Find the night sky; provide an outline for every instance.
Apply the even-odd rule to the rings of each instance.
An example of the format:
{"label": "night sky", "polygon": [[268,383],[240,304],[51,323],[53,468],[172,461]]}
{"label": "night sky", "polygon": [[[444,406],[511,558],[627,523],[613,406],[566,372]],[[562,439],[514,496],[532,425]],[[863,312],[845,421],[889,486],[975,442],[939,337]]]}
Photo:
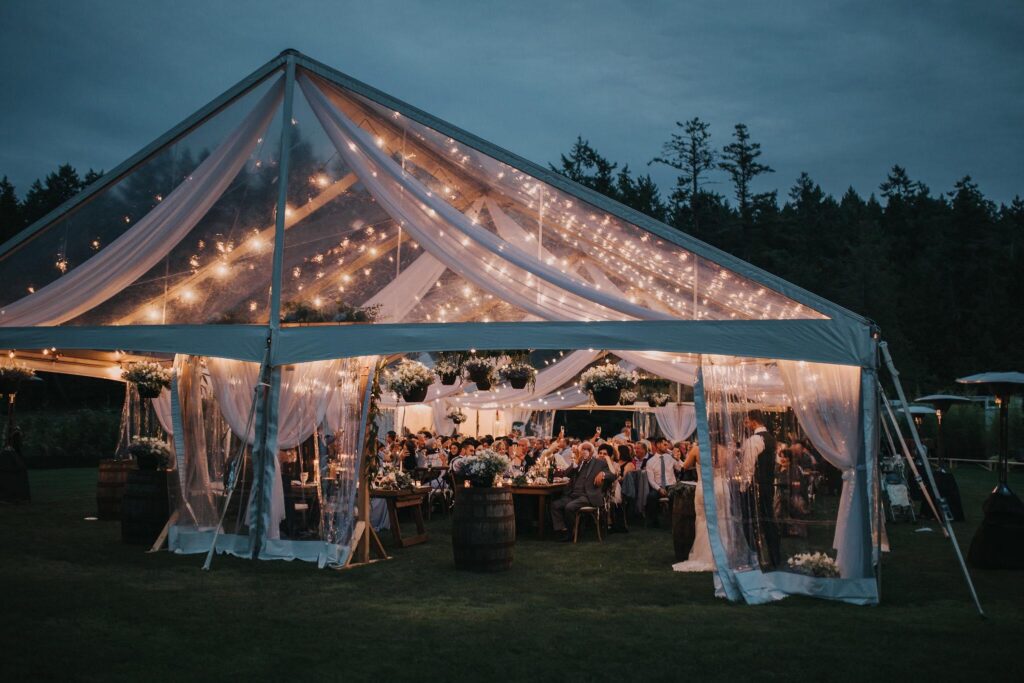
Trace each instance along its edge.
{"label": "night sky", "polygon": [[[936,192],[949,190],[956,179],[970,173],[989,197],[1003,203],[1024,192],[1024,2],[820,2],[782,3],[583,2],[237,2],[149,2],[4,0],[0,5],[0,176],[7,175],[22,195],[31,181],[67,161],[80,169],[113,167],[286,47],[293,48],[539,163],[554,161],[581,134],[607,157],[643,171],[679,120],[699,116],[710,122],[716,148],[727,142],[734,123],[745,122],[777,173],[759,179],[756,190],[779,189],[782,198],[800,171],[806,171],[829,192],[840,195],[850,185],[865,195],[875,191],[891,165],[897,162]],[[672,174],[651,166],[652,175],[668,191]],[[729,196],[731,190],[720,172],[712,188]]]}

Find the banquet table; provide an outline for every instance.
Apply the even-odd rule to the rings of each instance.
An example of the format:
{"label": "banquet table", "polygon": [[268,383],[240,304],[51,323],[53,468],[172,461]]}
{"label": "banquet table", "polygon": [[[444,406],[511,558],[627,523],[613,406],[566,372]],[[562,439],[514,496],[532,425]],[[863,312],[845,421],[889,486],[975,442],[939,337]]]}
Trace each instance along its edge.
{"label": "banquet table", "polygon": [[533,496],[537,498],[538,512],[538,538],[543,538],[545,530],[547,505],[550,498],[564,491],[568,483],[551,483],[549,484],[534,484],[519,486],[511,486],[511,491],[513,496]]}
{"label": "banquet table", "polygon": [[[391,530],[395,542],[401,547],[406,547],[428,541],[429,536],[426,532],[422,511],[422,506],[425,498],[429,493],[430,487],[414,487],[416,488],[397,490],[372,488],[371,493],[371,498],[380,498],[386,500]],[[417,529],[417,534],[410,536],[403,536],[398,516],[398,510],[410,507]]]}

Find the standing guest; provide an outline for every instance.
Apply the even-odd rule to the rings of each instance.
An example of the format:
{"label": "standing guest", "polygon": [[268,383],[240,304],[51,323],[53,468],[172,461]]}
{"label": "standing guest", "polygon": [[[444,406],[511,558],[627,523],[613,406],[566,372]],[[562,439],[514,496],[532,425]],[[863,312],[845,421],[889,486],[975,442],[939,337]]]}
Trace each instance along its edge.
{"label": "standing guest", "polygon": [[764,414],[758,410],[751,410],[744,419],[744,427],[752,433],[743,443],[741,457],[741,498],[745,520],[744,528],[747,539],[757,556],[763,570],[770,570],[779,565],[781,554],[780,539],[774,516],[775,473],[776,465],[776,440],[766,428]]}
{"label": "standing guest", "polygon": [[613,441],[632,442],[634,438],[631,419],[626,419],[620,432],[611,437]]}
{"label": "standing guest", "polygon": [[627,532],[624,510],[622,506],[623,499],[622,495],[621,480],[625,473],[625,468],[631,465],[630,458],[623,462],[616,447],[609,442],[605,442],[598,446],[597,452],[599,457],[605,461],[611,473],[615,478],[612,489],[610,513],[611,513],[611,532]]}
{"label": "standing guest", "polygon": [[594,457],[595,449],[591,442],[582,442],[578,448],[578,461],[563,473],[570,478],[570,484],[565,494],[553,502],[551,509],[553,528],[556,532],[562,533],[561,541],[573,540],[569,528],[575,523],[575,517],[581,507],[588,506],[600,507],[603,503],[603,490],[606,484],[613,482],[615,478],[604,459]]}
{"label": "standing guest", "polygon": [[668,496],[668,488],[676,483],[676,471],[682,469],[681,459],[674,458],[667,438],[661,437],[655,440],[655,453],[647,460],[646,472],[650,488],[647,499],[646,515],[652,526],[656,527],[660,526],[659,516],[660,510],[660,500]]}

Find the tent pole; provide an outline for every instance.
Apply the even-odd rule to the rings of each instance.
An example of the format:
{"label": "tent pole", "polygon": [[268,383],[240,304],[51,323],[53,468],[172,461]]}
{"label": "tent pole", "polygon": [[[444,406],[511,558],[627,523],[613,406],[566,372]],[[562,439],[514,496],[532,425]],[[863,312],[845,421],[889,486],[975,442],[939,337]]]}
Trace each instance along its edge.
{"label": "tent pole", "polygon": [[[923,497],[928,503],[936,520],[942,519],[930,491],[924,482],[923,478],[918,470],[904,438],[898,427],[898,422],[895,416],[884,392],[880,389],[882,399],[886,406],[888,418],[892,425],[900,442],[903,454],[913,475],[914,479],[922,493]],[[883,420],[883,425],[886,430],[886,432],[891,444],[893,439],[889,433],[888,423]],[[948,539],[948,533],[943,525],[943,533]]]}
{"label": "tent pole", "polygon": [[909,405],[899,378],[899,373],[889,352],[887,342],[881,341],[879,345],[893,381],[899,401],[903,407],[906,420],[918,451],[921,455],[924,469],[932,488],[935,492],[943,513],[943,521],[978,613],[984,618],[985,614],[983,610],[954,532],[951,521],[951,512],[947,502],[939,491],[933,475],[927,455],[911,415]]}
{"label": "tent pole", "polygon": [[[888,422],[884,415],[880,421],[892,454],[898,458],[902,452],[905,457],[908,450],[904,447],[902,451],[898,450],[895,444]],[[926,490],[923,486],[919,476],[917,476],[912,466],[911,472],[914,476],[915,480],[922,492],[922,494],[926,494]],[[913,506],[910,506],[911,511],[912,521],[916,521],[916,516],[913,511]],[[926,499],[934,511],[934,504],[931,500],[929,495]],[[883,402],[885,399],[884,394],[881,393]]]}

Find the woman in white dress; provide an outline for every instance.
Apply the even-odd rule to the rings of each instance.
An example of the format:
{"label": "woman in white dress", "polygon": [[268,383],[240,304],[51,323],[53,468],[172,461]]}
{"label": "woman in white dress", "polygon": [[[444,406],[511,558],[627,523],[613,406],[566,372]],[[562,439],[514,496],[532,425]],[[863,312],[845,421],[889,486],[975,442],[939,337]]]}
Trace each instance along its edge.
{"label": "woman in white dress", "polygon": [[694,499],[695,509],[695,539],[687,560],[673,565],[674,571],[689,572],[703,572],[715,570],[704,511],[704,498],[699,457],[699,446],[694,442],[683,463],[683,469],[688,469],[696,467],[698,477]]}

